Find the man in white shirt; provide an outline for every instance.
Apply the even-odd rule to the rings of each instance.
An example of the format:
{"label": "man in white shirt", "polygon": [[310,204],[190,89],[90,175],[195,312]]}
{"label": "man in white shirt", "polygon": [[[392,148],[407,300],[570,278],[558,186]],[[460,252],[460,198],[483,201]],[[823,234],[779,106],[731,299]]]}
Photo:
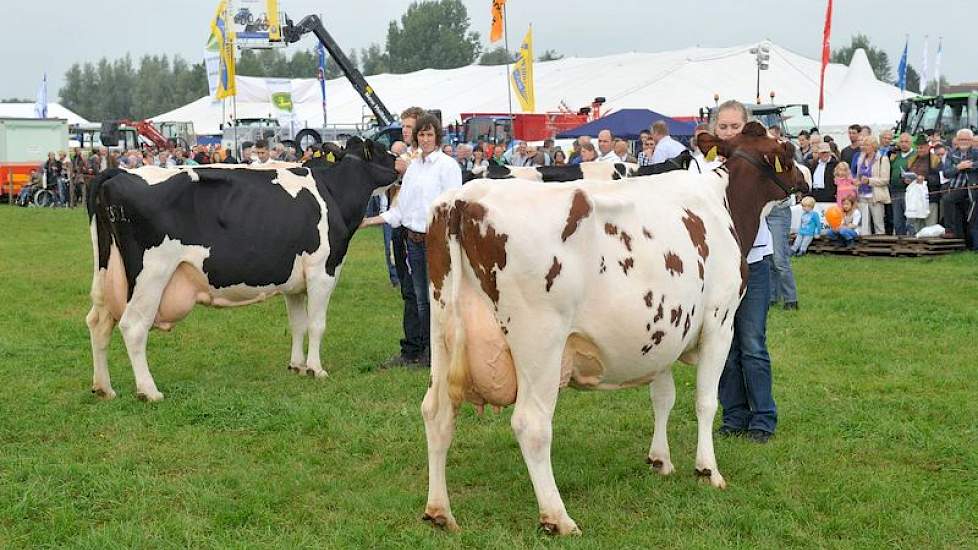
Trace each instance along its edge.
{"label": "man in white shirt", "polygon": [[598,156],[597,161],[604,162],[611,162],[618,163],[622,162],[619,156],[614,151],[614,141],[613,136],[610,130],[604,129],[599,132],[598,137]]}
{"label": "man in white shirt", "polygon": [[[723,410],[722,424],[719,430],[720,435],[745,436],[758,443],[766,443],[774,432],[777,422],[776,404],[773,398],[771,363],[766,343],[766,323],[770,297],[771,273],[772,237],[767,223],[761,222],[752,248],[746,258],[749,273],[746,292],[735,315],[733,340],[719,384],[719,400]],[[737,101],[727,101],[717,108],[716,137],[727,140],[741,133],[748,119],[746,108]]]}
{"label": "man in white shirt", "polygon": [[461,169],[455,159],[441,152],[442,130],[440,122],[434,115],[426,114],[418,118],[414,133],[414,140],[420,152],[420,156],[412,161],[405,172],[397,203],[384,213],[364,220],[360,227],[387,223],[396,228],[405,227],[407,240],[407,259],[417,304],[417,312],[420,325],[423,351],[419,363],[423,366],[430,365],[430,315],[426,251],[426,240],[428,212],[437,197],[446,190],[462,187]]}
{"label": "man in white shirt", "polygon": [[661,163],[678,156],[687,148],[680,143],[670,137],[667,124],[661,120],[655,122],[652,126],[652,139],[655,143],[655,147],[651,162],[655,164]]}
{"label": "man in white shirt", "polygon": [[267,140],[257,140],[253,149],[258,159],[252,164],[257,165],[262,165],[271,162],[270,154],[268,148]]}

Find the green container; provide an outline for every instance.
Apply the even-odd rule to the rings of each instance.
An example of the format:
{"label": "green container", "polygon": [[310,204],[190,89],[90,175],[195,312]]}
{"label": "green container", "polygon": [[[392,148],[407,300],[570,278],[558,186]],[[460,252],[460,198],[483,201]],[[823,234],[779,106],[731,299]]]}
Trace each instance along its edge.
{"label": "green container", "polygon": [[13,163],[44,162],[49,152],[68,151],[68,122],[64,119],[34,119],[0,118],[0,164]]}

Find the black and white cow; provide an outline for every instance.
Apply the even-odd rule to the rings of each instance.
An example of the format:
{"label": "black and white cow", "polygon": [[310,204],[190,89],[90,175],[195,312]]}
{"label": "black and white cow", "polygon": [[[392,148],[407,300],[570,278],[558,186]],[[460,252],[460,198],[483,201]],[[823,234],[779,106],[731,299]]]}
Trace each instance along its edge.
{"label": "black and white cow", "polygon": [[[274,163],[260,166],[218,165],[171,168],[143,167],[132,171],[110,170],[97,177],[90,186],[88,208],[94,253],[94,272],[91,295],[93,305],[86,319],[90,332],[94,364],[93,393],[104,398],[114,398],[107,366],[107,350],[113,327],[118,323],[135,375],[137,397],[153,402],[162,399],[148,368],[145,345],[151,328],[168,330],[197,304],[224,307],[252,304],[279,293],[284,294],[292,333],[291,370],[319,377],[326,375],[321,365],[320,346],[325,327],[327,303],[336,284],[346,251],[373,191],[397,180],[393,157],[379,143],[355,141],[335,165],[311,168],[289,163]],[[308,356],[302,345],[308,332]]]}
{"label": "black and white cow", "polygon": [[[583,180],[595,180],[604,181],[659,174],[677,170],[688,170],[696,161],[687,150],[678,156],[661,163],[649,166],[639,166],[633,163],[587,162],[573,165],[551,166],[502,166],[490,164],[484,177],[488,179],[518,179],[549,182],[567,182]],[[465,181],[479,176],[474,174]]]}

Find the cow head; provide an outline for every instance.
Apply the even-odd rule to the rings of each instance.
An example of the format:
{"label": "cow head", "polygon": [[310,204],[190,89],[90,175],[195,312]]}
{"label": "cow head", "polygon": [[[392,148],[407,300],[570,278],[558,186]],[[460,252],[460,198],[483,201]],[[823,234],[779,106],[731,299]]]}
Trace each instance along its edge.
{"label": "cow head", "polygon": [[726,192],[728,205],[740,242],[741,251],[746,255],[756,237],[762,211],[774,202],[782,200],[796,192],[807,192],[809,188],[802,173],[795,164],[793,146],[769,137],[762,125],[756,122],[748,122],[741,134],[727,140],[722,140],[712,134],[704,133],[697,136],[697,144],[709,161],[715,156],[726,159],[724,166],[729,172],[729,181]]}

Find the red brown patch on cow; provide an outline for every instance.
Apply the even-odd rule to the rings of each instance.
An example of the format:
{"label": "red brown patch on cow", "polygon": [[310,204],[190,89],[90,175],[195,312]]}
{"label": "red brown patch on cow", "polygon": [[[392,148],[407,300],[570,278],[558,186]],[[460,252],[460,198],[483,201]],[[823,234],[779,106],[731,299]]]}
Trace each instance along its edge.
{"label": "red brown patch on cow", "polygon": [[615,225],[610,223],[606,223],[604,226],[604,229],[607,235],[617,235],[618,233],[618,229]]}
{"label": "red brown patch on cow", "polygon": [[654,239],[653,235],[650,230],[643,226],[642,230],[644,237],[650,240]]}
{"label": "red brown patch on cow", "polygon": [[546,282],[546,291],[549,292],[553,285],[554,281],[561,271],[562,267],[557,258],[553,257],[553,262],[545,278]]}
{"label": "red brown patch on cow", "polygon": [[665,263],[665,268],[669,271],[671,275],[675,276],[684,272],[683,263],[680,257],[673,252],[669,252],[664,255]]}
{"label": "red brown patch on cow", "polygon": [[622,269],[625,276],[627,276],[628,272],[634,265],[634,260],[631,256],[618,262]]}
{"label": "red brown patch on cow", "polygon": [[440,204],[435,209],[426,237],[428,275],[433,287],[433,296],[436,301],[440,301],[444,281],[450,271],[451,263],[448,242],[449,224],[451,207],[447,204]]}
{"label": "red brown patch on cow", "polygon": [[460,219],[460,241],[471,266],[480,282],[481,288],[494,304],[498,304],[500,295],[497,285],[497,272],[505,268],[507,262],[506,245],[508,235],[497,233],[493,225],[486,221],[487,210],[482,204],[475,202],[456,201],[455,208],[461,210]]}
{"label": "red brown patch on cow", "polygon": [[709,247],[706,241],[706,229],[703,220],[697,215],[688,209],[684,209],[685,214],[682,221],[685,226],[691,241],[696,248],[699,255],[705,261],[709,255]]}
{"label": "red brown patch on cow", "polygon": [[628,251],[631,252],[632,250],[631,243],[632,239],[630,235],[623,230],[622,230],[620,234],[620,239]]}
{"label": "red brown patch on cow", "polygon": [[675,326],[678,327],[680,324],[682,317],[683,310],[681,305],[670,310],[670,323]]}
{"label": "red brown patch on cow", "polygon": [[653,306],[653,294],[651,290],[644,295],[644,301],[647,307],[651,309]]}
{"label": "red brown patch on cow", "polygon": [[657,322],[664,318],[664,305],[665,297],[663,294],[660,298],[660,303],[659,303],[655,317],[653,318],[653,322]]}
{"label": "red brown patch on cow", "polygon": [[651,351],[654,346],[660,345],[665,335],[663,331],[659,330],[652,334],[650,343],[643,346],[642,349],[642,354],[645,355]]}
{"label": "red brown patch on cow", "polygon": [[740,296],[743,297],[746,291],[749,278],[749,269],[746,260],[742,259],[740,268],[741,276],[741,283],[739,293]]}
{"label": "red brown patch on cow", "polygon": [[574,193],[565,226],[561,234],[561,240],[566,241],[569,237],[575,233],[582,220],[590,215],[591,211],[591,207],[587,200],[585,193],[578,188]]}

